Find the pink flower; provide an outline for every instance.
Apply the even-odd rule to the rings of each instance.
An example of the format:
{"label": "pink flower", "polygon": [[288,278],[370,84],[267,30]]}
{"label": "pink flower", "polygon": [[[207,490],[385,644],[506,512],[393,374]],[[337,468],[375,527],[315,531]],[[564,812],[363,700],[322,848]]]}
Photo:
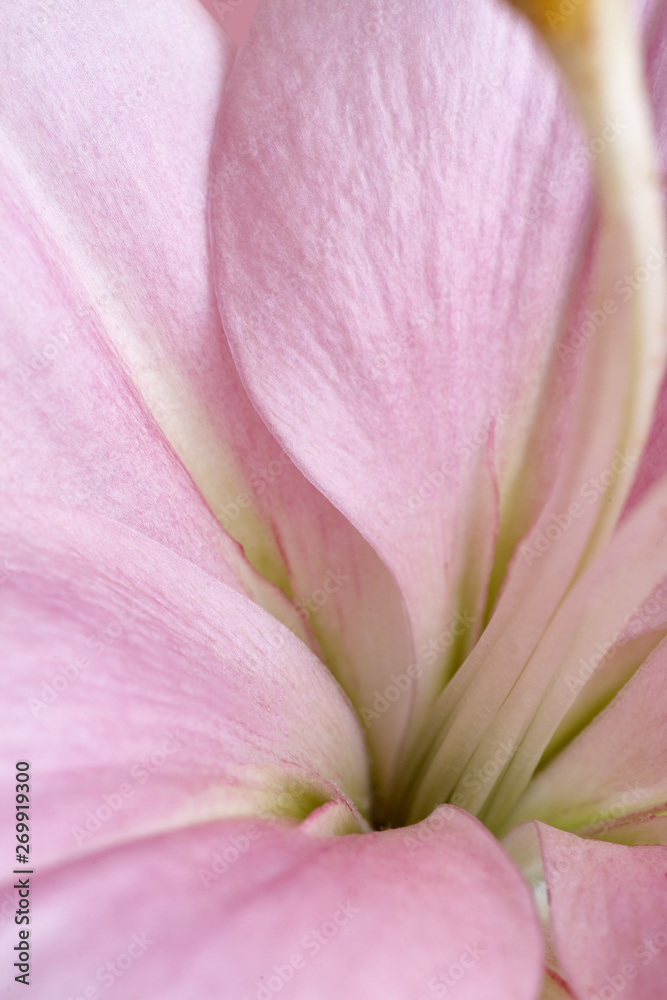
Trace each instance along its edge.
{"label": "pink flower", "polygon": [[519,2],[535,25],[496,1],[263,0],[240,52],[196,0],[12,3],[3,10],[1,210],[4,233],[2,600],[4,801],[17,804],[4,812],[0,951],[7,994],[50,1000],[147,997],[162,1000],[420,1000],[448,996],[461,1000],[662,1000],[667,974],[667,517],[663,209],[657,162],[665,153],[667,7],[640,3],[645,55],[623,0]]}

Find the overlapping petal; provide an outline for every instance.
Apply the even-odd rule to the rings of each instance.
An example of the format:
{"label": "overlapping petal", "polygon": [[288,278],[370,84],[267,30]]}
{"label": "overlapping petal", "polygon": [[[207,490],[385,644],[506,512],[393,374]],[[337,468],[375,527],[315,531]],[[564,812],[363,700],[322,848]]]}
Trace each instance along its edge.
{"label": "overlapping petal", "polygon": [[[199,461],[217,462],[207,443],[204,390],[189,410],[174,387],[203,370],[221,332],[208,280],[205,207],[208,148],[221,88],[234,54],[199,4],[177,4],[157,18],[150,4],[128,5],[119,1],[83,16],[75,4],[6,8],[2,11],[4,56],[1,90],[0,210],[5,237],[0,264],[3,286],[2,384],[4,415],[0,436],[3,490],[44,496],[118,520],[163,543],[229,581],[227,565],[252,597],[298,629],[298,619],[271,585],[264,583],[218,526],[175,454],[195,438]],[[180,356],[170,368],[163,350],[158,360],[150,351],[161,335],[180,346]],[[175,429],[166,442],[155,423]],[[161,365],[175,381],[158,377]]]}
{"label": "overlapping petal", "polygon": [[[0,533],[11,662],[6,701],[15,716],[4,737],[14,750],[29,724],[35,775],[37,856],[44,865],[94,850],[50,874],[39,895],[46,941],[37,992],[114,985],[118,995],[266,996],[339,997],[352,980],[359,996],[430,995],[452,979],[460,996],[535,1000],[542,970],[538,928],[526,887],[488,833],[465,813],[446,807],[416,828],[357,837],[370,807],[364,741],[350,703],[312,652],[242,592],[292,626],[332,668],[368,721],[382,797],[390,787],[409,711],[417,718],[480,635],[516,540],[542,503],[558,465],[560,422],[535,430],[536,413],[566,415],[573,374],[554,361],[553,345],[567,315],[581,313],[593,242],[584,243],[588,193],[576,164],[576,135],[553,76],[522,27],[493,4],[462,12],[427,0],[419,11],[388,3],[370,10],[289,0],[279,10],[266,2],[222,104],[212,187],[217,294],[231,349],[216,314],[206,244],[205,189],[216,109],[234,55],[196,4],[183,2],[166,13],[116,0],[108,11],[84,15],[69,2],[31,17],[21,5],[3,15],[19,33],[24,57],[5,78],[6,138],[0,204],[15,250],[1,262],[18,283],[6,314],[25,339],[8,347],[9,409],[25,435],[5,439],[9,487],[94,510],[108,519],[10,497]],[[658,998],[667,946],[666,851],[595,844],[564,880],[552,862],[579,839],[538,826],[560,972],[549,966],[544,996],[584,996],[622,978],[628,997]],[[598,721],[535,779],[517,812],[576,828],[606,816],[633,782],[632,811],[666,801],[663,742],[641,743],[637,720],[660,733],[662,647]],[[536,470],[509,535],[507,513],[534,459]],[[580,641],[591,646],[618,608],[612,599]],[[305,820],[302,829],[256,818],[267,811]],[[609,929],[601,948],[585,938],[584,922]],[[608,913],[630,883],[625,917]],[[651,830],[639,844],[664,833],[663,817],[650,817]],[[470,64],[477,90],[461,82],[461,66]],[[633,932],[653,935],[625,953]],[[118,40],[129,34],[128,54],[117,60]],[[558,179],[544,206],[544,176]],[[532,753],[536,764],[544,748],[540,729]],[[89,920],[91,895],[105,906]],[[569,284],[577,258],[584,273]]]}
{"label": "overlapping petal", "polygon": [[[469,713],[455,712],[447,735],[458,730],[462,737],[455,756],[446,740],[433,753],[414,797],[413,812],[428,811],[429,803],[455,792],[452,801],[480,814],[493,829],[501,828],[522,794],[553,739],[563,728],[570,737],[601,709],[623,685],[642,660],[633,659],[641,651],[649,652],[648,640],[658,643],[654,631],[642,636],[644,606],[664,574],[667,527],[665,520],[666,480],[657,486],[624,524],[611,543],[571,589],[552,618],[539,645],[512,686],[505,676],[499,677],[484,699],[477,686],[476,721],[486,720],[488,726],[480,739],[480,729],[464,733],[464,723],[475,703],[470,693],[462,705]],[[638,623],[641,637],[636,643],[627,639]],[[568,544],[565,530],[555,544]],[[599,677],[592,694],[587,689]],[[508,691],[502,699],[503,683]]]}
{"label": "overlapping petal", "polygon": [[[461,790],[481,768],[490,766],[507,743],[518,749],[496,791],[501,810],[510,809],[519,784],[526,783],[554,731],[543,717],[555,718],[555,702],[567,702],[567,694],[558,687],[560,649],[572,635],[571,653],[582,637],[561,623],[566,607],[582,600],[579,584],[564,598],[576,577],[595,567],[594,557],[609,541],[632,483],[632,472],[647,436],[665,359],[665,311],[664,244],[661,193],[656,178],[654,143],[636,29],[623,2],[607,5],[591,2],[569,19],[558,14],[555,23],[542,3],[518,3],[530,13],[554,51],[586,124],[597,181],[601,221],[587,321],[577,339],[586,340],[572,413],[554,486],[532,534],[522,542],[511,564],[506,585],[486,633],[440,699],[415,748],[408,774],[426,773],[420,789],[422,800],[407,813],[413,820],[453,793],[477,814],[490,794],[489,782],[482,782],[472,797]],[[622,111],[623,121],[617,132],[612,128],[612,110]],[[497,824],[499,810],[493,805],[483,818]],[[665,569],[655,567],[647,598]],[[573,606],[574,626],[582,610]],[[570,348],[558,343],[558,354]],[[543,693],[550,684],[555,696]],[[616,598],[624,587],[619,580]],[[552,30],[562,22],[563,32]]]}
{"label": "overlapping petal", "polygon": [[667,801],[667,733],[665,727],[667,704],[664,681],[667,647],[664,640],[607,708],[595,719],[534,778],[512,817],[515,822],[533,817],[572,830],[593,824],[599,820],[661,805]]}
{"label": "overlapping petal", "polygon": [[[424,666],[423,698],[439,687],[483,625],[500,508],[513,490],[578,249],[587,205],[586,171],[577,160],[577,132],[563,105],[554,74],[523,25],[496,4],[479,3],[465,10],[454,4],[344,6],[295,0],[280,7],[262,2],[224,98],[214,163],[213,214],[218,295],[223,319],[239,369],[255,405],[296,463],[372,543],[400,583]],[[467,635],[456,644],[447,633],[457,612],[476,618]],[[545,458],[533,440],[535,465]]]}
{"label": "overlapping petal", "polygon": [[549,891],[549,912],[554,944],[565,979],[577,1000],[600,1000],[620,994],[631,1000],[662,1000],[667,969],[667,847],[629,847],[584,840],[538,823],[538,833],[546,883]]}
{"label": "overlapping petal", "polygon": [[239,46],[243,44],[253,19],[258,0],[201,0],[211,14],[222,26],[233,41]]}
{"label": "overlapping petal", "polygon": [[[170,9],[116,0],[101,10],[65,2],[42,16],[21,5],[3,10],[4,36],[13,38],[14,62],[3,76],[5,203],[12,252],[5,256],[6,282],[13,290],[4,315],[17,336],[3,346],[8,379],[5,403],[20,436],[10,431],[3,447],[9,489],[40,493],[123,519],[170,545],[185,530],[174,516],[163,526],[163,508],[188,518],[195,494],[169,448],[177,454],[207,504],[257,573],[270,582],[264,587],[199,506],[199,538],[186,537],[190,548],[222,547],[251,596],[293,627],[327,660],[360,706],[369,705],[415,659],[397,587],[371,547],[295,468],[258,417],[239,382],[221,325],[211,279],[206,216],[210,150],[218,103],[236,51],[197,0],[182,0]],[[409,706],[409,698],[383,712],[369,737],[387,781]]]}
{"label": "overlapping petal", "polygon": [[[656,130],[657,145],[663,179],[667,171],[667,104],[664,96],[667,91],[667,11],[662,3],[641,4],[648,9],[646,19],[646,66]],[[667,470],[667,383],[664,381],[655,414],[651,435],[642,458],[628,506],[630,510]]]}
{"label": "overlapping petal", "polygon": [[[217,822],[120,847],[49,873],[35,894],[35,919],[40,929],[40,962],[35,967],[33,996],[46,1000],[56,988],[65,995],[85,995],[86,988],[113,986],[115,996],[129,1000],[138,995],[160,996],[164,1000],[235,998],[265,1000],[277,993],[293,1000],[337,1000],[341,996],[393,1000],[434,995],[448,984],[462,1000],[534,1000],[539,990],[542,960],[539,926],[528,888],[514,866],[486,830],[463,812],[447,808],[417,828],[335,838],[310,837],[299,830],[252,821]],[[5,955],[12,932],[5,925],[2,942]]]}
{"label": "overlapping petal", "polygon": [[[638,1000],[657,1000],[663,995],[667,950],[667,895],[664,888],[667,875],[667,848],[661,846],[660,832],[649,832],[660,821],[645,819],[634,827],[644,827],[645,837],[633,842],[652,846],[629,846],[578,837],[538,822],[520,825],[505,838],[504,844],[533,886],[540,910],[547,947],[547,962],[554,985],[545,991],[545,996],[572,996],[577,1000],[611,1000],[619,994]],[[621,826],[609,826],[609,838]]]}
{"label": "overlapping petal", "polygon": [[174,395],[149,396],[157,375],[148,355],[159,333],[180,343],[182,352],[172,374],[186,380],[191,369],[207,365],[205,346],[219,330],[214,303],[210,301],[205,244],[205,198],[208,145],[220,93],[233,56],[199,4],[177,3],[156,19],[154,5],[116,2],[82,15],[76,4],[20,5],[3,9],[2,140],[3,280],[3,323],[9,335],[3,339],[3,480],[9,488],[85,505],[163,539],[171,506],[189,509],[184,477],[151,432],[113,357],[113,346],[125,345],[141,388],[155,405],[158,423],[181,418]]}
{"label": "overlapping petal", "polygon": [[[0,548],[5,558],[3,585],[3,754],[30,759],[34,776],[33,824],[37,866],[109,843],[220,816],[266,813],[303,817],[322,803],[346,795],[355,809],[368,810],[367,764],[362,730],[347,699],[324,666],[291,632],[251,601],[167,548],[113,522],[39,502],[15,504],[5,497]],[[6,825],[2,836],[7,856],[15,851]]]}

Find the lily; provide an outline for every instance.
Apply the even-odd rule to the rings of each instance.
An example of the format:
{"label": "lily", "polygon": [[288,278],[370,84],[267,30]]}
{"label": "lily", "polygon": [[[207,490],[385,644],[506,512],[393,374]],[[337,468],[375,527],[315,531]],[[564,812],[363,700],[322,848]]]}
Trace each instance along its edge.
{"label": "lily", "polygon": [[7,64],[2,76],[3,367],[2,510],[3,758],[18,792],[2,831],[7,875],[0,908],[5,983],[41,998],[152,997],[245,1000],[336,998],[503,1000],[660,1000],[667,971],[667,613],[667,481],[664,456],[665,246],[660,167],[664,156],[665,10],[648,2],[633,14],[624,0],[335,4],[326,0],[261,0],[241,49],[215,20],[249,21],[240,5],[114,1],[101,7],[17,1],[2,12]]}

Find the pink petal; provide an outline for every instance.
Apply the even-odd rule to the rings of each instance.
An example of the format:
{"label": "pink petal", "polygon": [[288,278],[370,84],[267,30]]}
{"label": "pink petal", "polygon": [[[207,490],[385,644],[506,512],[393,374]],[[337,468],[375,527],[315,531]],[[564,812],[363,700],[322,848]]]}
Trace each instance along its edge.
{"label": "pink petal", "polygon": [[[579,722],[581,726],[599,711],[600,704],[584,697],[589,681],[597,675],[604,677],[611,665],[611,675],[606,681],[607,701],[621,688],[626,678],[618,675],[618,664],[609,664],[610,654],[623,639],[623,633],[641,614],[641,608],[664,574],[664,552],[667,541],[666,505],[667,501],[667,483],[667,479],[651,492],[644,502],[624,524],[607,548],[574,585],[559,607],[531,659],[468,764],[472,770],[491,756],[499,738],[504,737],[517,745],[511,761],[494,790],[495,799],[481,816],[496,831],[527,787],[554,735],[580,703]],[[601,680],[596,693],[598,698],[606,685]]]}
{"label": "pink petal", "polygon": [[[647,33],[647,76],[649,80],[656,127],[656,136],[663,176],[667,173],[667,104],[664,97],[667,92],[667,11],[662,4],[654,3]],[[647,444],[627,508],[632,509],[667,470],[667,379],[663,383],[655,415],[651,436]]]}
{"label": "pink petal", "polygon": [[[267,1000],[276,993],[294,1000],[368,1000],[403,1000],[434,996],[448,983],[459,1000],[536,1000],[542,973],[541,936],[529,889],[498,844],[477,822],[458,810],[444,808],[419,827],[338,838],[309,837],[297,829],[267,828],[260,820],[219,822],[120,847],[51,873],[34,885],[35,941],[39,927],[39,961],[34,960],[34,998],[77,997],[94,984],[105,994],[96,971],[126,952],[134,934],[147,946],[135,945],[136,960],[112,983],[117,1000],[147,996],[170,1000],[196,996],[200,1000]],[[7,955],[16,935],[14,926],[4,928],[3,955]]]}
{"label": "pink petal", "polygon": [[29,3],[2,9],[3,37],[12,38],[13,63],[1,79],[4,133],[0,206],[3,227],[12,250],[0,260],[8,293],[3,302],[2,370],[5,413],[2,441],[3,483],[12,491],[37,493],[97,510],[191,554],[207,544],[199,535],[211,525],[190,482],[136,399],[106,341],[139,333],[148,341],[155,326],[169,328],[173,337],[189,339],[186,369],[197,361],[199,343],[219,330],[206,279],[204,194],[208,145],[219,94],[232,58],[207,14],[196,4],[174,3],[168,15],[156,17],[155,8],[122,2],[83,13],[74,3],[50,5],[39,14]]}
{"label": "pink petal", "polygon": [[[587,342],[569,427],[553,464],[558,468],[554,486],[533,533],[520,545],[486,633],[442,695],[413,752],[410,768],[426,775],[405,814],[415,820],[448,797],[483,817],[494,830],[504,809],[510,809],[527,784],[566,709],[569,694],[554,671],[570,637],[573,653],[580,638],[571,626],[563,628],[562,612],[579,591],[567,586],[586,569],[611,536],[632,483],[632,470],[648,433],[665,358],[664,312],[667,296],[664,274],[662,196],[654,159],[652,133],[644,87],[639,44],[625,3],[608,10],[603,3],[592,3],[581,14],[592,19],[584,30],[562,34],[545,31],[546,40],[553,42],[585,115],[591,151],[607,136],[605,155],[596,158],[602,219],[590,303],[593,308],[577,338]],[[497,789],[479,784],[472,802],[461,787],[507,743],[519,748]],[[544,24],[545,5],[521,2],[517,5],[530,11]],[[623,113],[618,136],[609,133],[613,112]],[[640,285],[626,295],[631,279],[628,270],[642,277]],[[665,566],[653,566],[653,586],[661,579]],[[483,813],[492,792],[498,799]],[[623,581],[619,580],[613,598],[620,597]],[[618,611],[618,601],[611,600],[609,612]],[[570,617],[578,626],[579,606]],[[591,632],[589,620],[581,630]]]}
{"label": "pink petal", "polygon": [[423,699],[440,686],[452,664],[450,628],[455,611],[476,619],[456,648],[464,652],[482,625],[499,511],[497,489],[505,499],[516,475],[580,238],[588,188],[575,164],[576,133],[559,99],[555,76],[524,27],[500,6],[429,3],[411,8],[378,7],[374,15],[359,7],[292,0],[283,6],[262,2],[225,94],[216,150],[213,215],[218,293],[223,321],[245,384],[258,410],[294,461],[370,541],[397,578],[410,615],[418,653],[424,662]]}
{"label": "pink petal", "polygon": [[[6,113],[8,178],[0,193],[9,229],[4,282],[13,292],[4,312],[11,335],[3,346],[3,368],[9,375],[3,397],[8,429],[1,447],[8,490],[42,494],[122,520],[214,570],[216,559],[206,550],[222,548],[251,597],[286,621],[324,655],[360,707],[374,702],[415,659],[397,585],[370,546],[292,464],[266,428],[240,385],[219,319],[210,273],[206,211],[210,148],[220,96],[235,53],[204,8],[190,0],[155,9],[119,0],[103,9],[64,2],[53,16],[41,18],[21,3],[3,10],[4,31],[22,56],[0,82]],[[410,704],[409,696],[380,712],[369,738],[389,772]],[[225,529],[244,549],[240,554],[212,521],[172,449]],[[244,563],[242,556],[274,586],[263,585]]]}
{"label": "pink petal", "polygon": [[[234,46],[223,44],[218,29],[198,4],[175,3],[161,12],[120,1],[103,10],[64,3],[40,13],[20,3],[1,12],[3,36],[12,38],[13,63],[0,81],[5,137],[1,153],[0,213],[10,252],[0,258],[3,286],[2,390],[5,417],[0,434],[3,488],[13,492],[38,494],[114,518],[167,545],[226,580],[237,576],[248,593],[299,627],[285,600],[254,574],[236,545],[223,535],[156,423],[178,424],[183,438],[195,418],[175,395],[162,392],[158,362],[149,355],[158,330],[182,346],[170,374],[186,379],[195,366],[206,366],[205,346],[222,337],[208,279],[205,203],[209,146],[221,87],[231,66]],[[128,368],[141,389],[143,401],[128,377]]]}
{"label": "pink petal", "polygon": [[606,709],[548,764],[532,781],[511,819],[515,822],[535,818],[570,829],[576,829],[667,802],[667,691],[665,685],[665,668],[667,661],[667,639],[654,652]]}
{"label": "pink petal", "polygon": [[239,46],[243,44],[248,32],[259,0],[203,0],[204,5],[222,26],[233,41]]}
{"label": "pink petal", "polygon": [[[1,735],[4,759],[29,758],[34,776],[33,827],[37,866],[126,838],[230,815],[282,813],[300,818],[324,802],[344,796],[364,812],[369,804],[363,735],[349,703],[328,671],[293,634],[253,602],[163,546],[113,522],[39,502],[17,504],[7,498],[3,507],[0,548],[4,556],[3,603],[4,658]],[[13,857],[15,844],[7,812],[3,845]]]}
{"label": "pink petal", "polygon": [[588,841],[537,823],[542,859],[549,896],[549,913],[555,948],[565,977],[577,1000],[614,1000],[619,993],[628,1000],[663,1000],[667,969],[667,847],[628,847]]}

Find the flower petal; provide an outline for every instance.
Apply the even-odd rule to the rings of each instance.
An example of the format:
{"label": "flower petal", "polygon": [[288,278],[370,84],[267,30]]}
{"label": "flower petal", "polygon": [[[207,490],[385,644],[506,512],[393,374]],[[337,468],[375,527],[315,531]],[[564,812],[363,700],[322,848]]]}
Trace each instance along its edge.
{"label": "flower petal", "polygon": [[[573,581],[595,566],[593,558],[609,541],[632,483],[631,471],[649,434],[652,411],[663,372],[667,342],[664,335],[666,297],[662,194],[657,179],[652,131],[635,28],[624,0],[606,4],[593,0],[575,11],[576,16],[554,15],[563,32],[553,31],[552,12],[540,2],[516,0],[542,28],[576,96],[590,139],[590,150],[604,150],[595,159],[601,210],[601,235],[595,267],[588,334],[572,414],[554,487],[531,538],[526,539],[510,568],[508,579],[486,634],[440,698],[415,750],[408,775],[419,794],[406,813],[415,820],[441,801],[461,801],[461,784],[490,763],[504,742],[523,741],[509,768],[510,791],[502,784],[497,795],[504,809],[512,806],[553,735],[543,719],[563,691],[554,684],[555,699],[544,694],[554,673],[549,635],[567,605]],[[485,783],[466,807],[480,815],[494,786]],[[610,127],[614,110],[624,115],[617,135]],[[535,665],[541,667],[542,679],[535,681]],[[491,805],[490,823],[499,821]],[[421,771],[422,780],[414,781],[414,769]]]}
{"label": "flower petal", "polygon": [[[657,486],[617,533],[608,547],[580,578],[562,602],[539,645],[468,765],[473,770],[491,756],[502,737],[512,742],[515,748],[507,768],[493,790],[493,798],[483,811],[475,810],[495,831],[511,812],[543,758],[551,740],[573,708],[581,702],[580,713],[596,703],[580,697],[597,671],[606,675],[609,655],[623,639],[623,633],[642,612],[642,608],[663,577],[667,544],[667,482],[666,478]],[[620,665],[616,662],[607,683],[610,698],[620,689],[627,678],[616,674]]]}
{"label": "flower petal", "polygon": [[[12,249],[1,261],[9,293],[3,302],[4,327],[14,334],[2,339],[10,413],[24,433],[2,442],[6,481],[11,489],[42,493],[69,502],[99,503],[100,513],[133,515],[132,525],[143,528],[161,520],[146,496],[152,476],[163,507],[173,478],[176,491],[179,471],[165,470],[167,448],[158,445],[134,405],[113,352],[119,353],[161,425],[180,428],[169,437],[176,450],[186,450],[196,437],[199,461],[214,461],[201,412],[184,412],[175,389],[198,366],[207,366],[205,347],[221,335],[207,273],[205,198],[209,147],[220,92],[232,63],[234,46],[222,44],[222,35],[199,3],[178,2],[158,12],[153,3],[114,0],[103,8],[86,8],[67,0],[39,13],[23,2],[2,10],[2,37],[12,38],[13,63],[1,80],[3,133],[1,203]],[[163,381],[149,349],[161,339],[180,342],[181,354],[175,357],[162,350]],[[203,392],[199,410],[207,408]]]}
{"label": "flower petal", "polygon": [[667,801],[667,728],[664,723],[667,712],[667,692],[664,681],[667,658],[667,641],[665,639],[606,709],[548,764],[535,776],[511,817],[513,822],[536,818],[572,830],[594,825],[598,821],[661,805]]}
{"label": "flower petal", "polygon": [[583,840],[541,824],[536,824],[549,896],[549,911],[554,943],[564,976],[577,1000],[623,995],[628,1000],[663,1000],[667,965],[667,847],[628,847]]}
{"label": "flower petal", "polygon": [[[645,46],[646,52],[647,75],[656,127],[656,138],[662,176],[667,175],[667,103],[665,99],[667,92],[667,10],[661,3],[653,3],[651,7],[651,17],[648,21]],[[651,434],[641,461],[626,510],[632,509],[648,491],[667,471],[667,378],[662,385],[655,413]]]}
{"label": "flower petal", "polygon": [[[236,50],[195,0],[183,0],[158,10],[146,1],[114,0],[102,10],[66,0],[44,23],[23,4],[3,10],[3,33],[25,47],[25,59],[0,80],[6,123],[7,197],[14,213],[5,283],[14,290],[7,319],[21,334],[4,344],[5,364],[13,376],[7,407],[24,436],[10,431],[5,447],[10,489],[45,494],[116,516],[129,507],[133,525],[155,536],[162,506],[190,510],[181,497],[193,488],[153,426],[156,422],[215,515],[268,585],[261,587],[231,544],[225,550],[252,597],[287,622],[323,656],[360,706],[369,706],[415,659],[397,585],[371,547],[295,468],[255,412],[238,379],[215,302],[208,251],[206,207],[210,149],[219,99]],[[380,713],[368,735],[386,785],[411,702],[406,698]],[[197,499],[207,535],[219,546],[219,534]],[[148,437],[157,456],[139,444],[139,437]]]}
{"label": "flower petal", "polygon": [[[541,935],[529,891],[513,864],[485,829],[461,811],[444,809],[417,828],[335,838],[310,837],[298,829],[268,828],[260,821],[223,821],[117,848],[48,874],[34,894],[35,921],[40,930],[40,961],[35,963],[33,995],[40,1000],[57,995],[81,996],[87,987],[112,985],[119,1000],[144,995],[170,1000],[178,998],[266,1000],[278,992],[294,1000],[337,1000],[341,997],[393,1000],[430,996],[449,982],[462,1000],[536,1000],[542,973]],[[146,944],[128,949],[134,935]]]}
{"label": "flower petal", "polygon": [[[8,289],[2,305],[4,335],[0,344],[5,418],[0,433],[3,490],[41,495],[114,518],[171,547],[229,582],[228,562],[251,595],[299,630],[298,618],[272,586],[261,581],[229,538],[220,530],[155,422],[173,430],[169,442],[180,452],[196,439],[199,460],[213,462],[201,408],[206,406],[203,391],[197,408],[186,408],[173,387],[207,364],[203,346],[222,336],[208,278],[205,205],[208,152],[220,90],[231,67],[233,46],[222,45],[219,31],[198,4],[177,3],[157,15],[153,5],[116,0],[101,9],[66,2],[38,11],[21,3],[1,11],[3,37],[12,38],[13,63],[0,80],[3,140],[0,152],[0,221],[11,250],[0,257],[3,286]],[[159,333],[182,348],[170,367],[162,350],[160,364],[169,371],[161,381],[149,355]]]}
{"label": "flower petal", "polygon": [[[362,812],[369,808],[364,739],[350,704],[329,672],[292,633],[254,603],[170,550],[112,522],[37,501],[30,505],[4,502],[0,550],[4,555],[3,628],[6,668],[3,673],[3,759],[29,758],[34,776],[34,834],[38,865],[115,841],[222,816],[278,812],[301,818],[324,802],[346,796]],[[6,825],[2,840],[13,855],[10,830]]]}
{"label": "flower petal", "polygon": [[[223,320],[242,378],[257,409],[294,461],[370,541],[400,584],[424,666],[415,715],[444,683],[482,627],[499,513],[517,474],[579,243],[588,190],[575,166],[577,133],[561,102],[555,77],[522,25],[500,6],[481,2],[466,7],[427,0],[417,8],[386,4],[364,6],[290,0],[285,4],[261,3],[224,98],[214,159],[213,218],[218,296]],[[534,224],[545,172],[552,177],[563,172],[539,225]],[[450,632],[456,613],[476,619],[466,635],[455,643]]]}
{"label": "flower petal", "polygon": [[243,44],[249,30],[257,5],[258,0],[202,0],[203,4],[222,26],[234,42],[239,46]]}
{"label": "flower petal", "polygon": [[[477,705],[477,720],[486,722],[484,733],[472,731],[465,740],[463,721],[455,712],[447,736],[457,732],[462,736],[457,755],[453,760],[451,745],[444,739],[427,760],[428,765],[414,799],[413,812],[428,811],[443,796],[481,817],[493,831],[508,829],[515,821],[511,813],[545,756],[555,735],[562,737],[562,726],[570,737],[597,713],[623,686],[642,662],[632,657],[649,650],[659,641],[654,632],[643,636],[639,642],[627,643],[627,637],[636,622],[643,631],[646,603],[663,577],[667,544],[667,479],[658,484],[623,524],[605,551],[585,570],[558,607],[535,650],[512,686],[506,676],[491,679],[491,688]],[[587,688],[597,674],[602,678],[589,696]],[[567,544],[566,526],[555,543]],[[612,657],[616,649],[625,650],[625,656]],[[497,703],[489,704],[492,693]],[[505,699],[499,696],[506,687]],[[467,696],[468,713],[472,706]]]}

